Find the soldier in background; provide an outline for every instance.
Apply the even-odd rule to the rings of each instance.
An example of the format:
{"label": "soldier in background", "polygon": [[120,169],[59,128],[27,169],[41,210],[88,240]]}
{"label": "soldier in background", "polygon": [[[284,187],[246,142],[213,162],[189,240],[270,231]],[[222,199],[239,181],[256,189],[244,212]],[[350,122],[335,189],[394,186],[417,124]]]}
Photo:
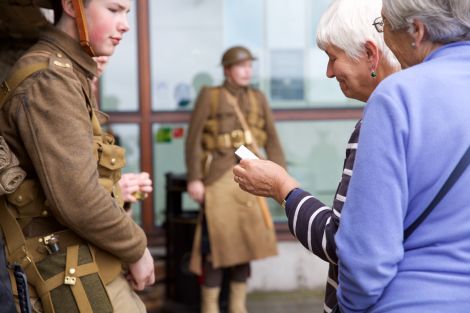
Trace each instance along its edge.
{"label": "soldier in background", "polygon": [[276,255],[277,251],[275,234],[271,220],[266,221],[256,198],[240,190],[233,180],[232,168],[237,162],[234,152],[242,144],[252,149],[258,146],[265,149],[268,158],[285,167],[285,160],[275,127],[271,110],[264,95],[259,91],[249,87],[252,76],[252,63],[255,59],[249,50],[244,47],[239,46],[228,49],[223,55],[222,62],[225,78],[223,85],[215,88],[203,88],[196,101],[189,125],[188,135],[185,148],[189,196],[202,205],[201,214],[194,241],[190,267],[193,272],[202,276],[202,313],[219,313],[218,300],[222,278],[222,269],[230,269],[229,313],[246,313],[246,281],[250,274],[250,261]]}
{"label": "soldier in background", "polygon": [[[72,0],[53,1],[56,13],[56,26],[50,26],[41,34],[38,42],[13,66],[0,98],[0,131],[11,149],[18,157],[20,166],[27,172],[26,179],[14,193],[0,199],[0,225],[5,236],[8,262],[22,265],[31,284],[30,292],[35,312],[146,312],[145,307],[132,289],[141,290],[147,285],[154,283],[153,260],[148,249],[145,233],[123,210],[119,186],[120,170],[125,165],[123,149],[113,144],[113,138],[102,131],[100,124],[106,121],[97,109],[91,86],[92,78],[97,75],[96,66],[92,56],[111,55],[128,29],[127,15],[131,0],[87,0],[83,2]],[[127,269],[127,275],[121,270],[124,263]]]}

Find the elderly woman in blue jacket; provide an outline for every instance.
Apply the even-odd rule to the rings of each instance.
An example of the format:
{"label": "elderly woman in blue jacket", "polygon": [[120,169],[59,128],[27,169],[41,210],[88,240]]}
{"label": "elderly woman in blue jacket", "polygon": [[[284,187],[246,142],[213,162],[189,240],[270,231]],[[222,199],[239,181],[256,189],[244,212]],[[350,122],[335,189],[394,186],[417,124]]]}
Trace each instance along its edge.
{"label": "elderly woman in blue jacket", "polygon": [[378,31],[383,31],[386,42],[405,69],[383,81],[369,98],[363,121],[354,171],[336,240],[340,262],[340,280],[338,296],[342,312],[406,313],[427,312],[470,312],[470,194],[470,169],[466,170],[444,197],[412,235],[405,240],[404,232],[421,214],[434,198],[470,144],[470,0],[383,0],[382,16],[377,19]]}
{"label": "elderly woman in blue jacket", "polygon": [[[356,149],[362,121],[358,121],[346,146],[346,157],[340,184],[331,207],[323,203],[307,192],[299,188],[292,190],[298,183],[283,169],[270,161],[262,161],[255,163],[242,163],[234,169],[236,181],[246,190],[256,194],[273,197],[281,203],[286,198],[285,208],[291,232],[309,250],[330,264],[325,295],[324,311],[329,313],[337,303],[336,294],[338,283],[338,261],[334,236],[338,228],[342,208],[346,199],[349,181],[353,172]],[[317,30],[317,44],[329,57],[326,69],[327,78],[336,78],[342,91],[347,97],[366,102],[377,85],[386,77],[399,69],[398,62],[386,45],[382,34],[377,32],[371,23],[380,15],[382,5],[381,0],[334,0],[321,18]]]}

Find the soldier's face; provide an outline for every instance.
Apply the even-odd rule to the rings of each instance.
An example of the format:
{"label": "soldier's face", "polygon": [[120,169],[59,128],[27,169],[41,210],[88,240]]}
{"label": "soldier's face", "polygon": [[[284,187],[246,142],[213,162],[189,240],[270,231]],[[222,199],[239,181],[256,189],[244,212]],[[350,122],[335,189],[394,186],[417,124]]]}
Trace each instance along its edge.
{"label": "soldier's face", "polygon": [[119,44],[123,37],[124,33],[128,31],[129,27],[127,15],[130,9],[130,0],[90,0],[85,7],[86,20],[90,39],[90,43],[94,51],[97,56],[109,56],[113,54],[115,47]]}
{"label": "soldier's face", "polygon": [[247,60],[235,64],[230,66],[225,69],[225,75],[228,80],[232,83],[236,85],[241,87],[245,87],[249,85],[251,81],[252,75],[252,60]]}

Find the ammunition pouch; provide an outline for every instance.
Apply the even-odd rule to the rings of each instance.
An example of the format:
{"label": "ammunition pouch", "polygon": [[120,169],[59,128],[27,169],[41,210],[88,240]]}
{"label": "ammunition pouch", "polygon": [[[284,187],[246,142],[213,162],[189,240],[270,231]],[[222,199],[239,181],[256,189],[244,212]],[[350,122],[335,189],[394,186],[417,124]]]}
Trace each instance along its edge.
{"label": "ammunition pouch", "polygon": [[204,134],[202,138],[203,138],[203,146],[205,150],[213,150],[217,149],[222,150],[230,148],[232,149],[236,149],[242,145],[248,145],[252,144],[253,140],[252,134],[248,131],[244,131],[240,129],[236,129],[229,133],[225,133],[216,135],[217,136],[212,136]]}
{"label": "ammunition pouch", "polygon": [[[220,88],[213,88],[211,96],[211,109],[209,118],[205,121],[202,138],[202,146],[204,150],[208,152],[216,150],[236,149],[242,145],[250,146],[256,139],[256,141],[260,147],[265,147],[267,135],[264,129],[265,125],[265,120],[261,114],[258,101],[253,91],[249,90],[248,95],[250,103],[250,110],[247,118],[250,129],[246,131],[242,129],[236,129],[227,133],[219,133],[221,120],[227,113],[223,114],[219,111],[223,110],[219,106],[221,90]],[[232,113],[228,115],[234,115]]]}

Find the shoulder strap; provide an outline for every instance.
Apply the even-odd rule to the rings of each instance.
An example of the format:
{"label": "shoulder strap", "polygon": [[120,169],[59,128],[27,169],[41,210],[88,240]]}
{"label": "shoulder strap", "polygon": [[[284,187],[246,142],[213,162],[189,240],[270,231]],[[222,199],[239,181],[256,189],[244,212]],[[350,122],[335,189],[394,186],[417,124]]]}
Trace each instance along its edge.
{"label": "shoulder strap", "polygon": [[210,101],[211,111],[210,116],[213,117],[216,115],[218,107],[220,94],[220,88],[216,87],[210,89]]}
{"label": "shoulder strap", "polygon": [[40,63],[35,63],[28,66],[22,68],[11,74],[9,78],[1,83],[0,88],[0,110],[11,94],[11,92],[15,90],[19,85],[23,81],[34,73],[39,71],[48,67],[48,62],[38,62]]}
{"label": "shoulder strap", "polygon": [[447,180],[441,188],[438,193],[429,205],[424,211],[404,232],[404,241],[408,238],[427,217],[431,212],[444,197],[447,193],[452,187],[466,169],[470,162],[470,146],[464,154],[452,172]]}

